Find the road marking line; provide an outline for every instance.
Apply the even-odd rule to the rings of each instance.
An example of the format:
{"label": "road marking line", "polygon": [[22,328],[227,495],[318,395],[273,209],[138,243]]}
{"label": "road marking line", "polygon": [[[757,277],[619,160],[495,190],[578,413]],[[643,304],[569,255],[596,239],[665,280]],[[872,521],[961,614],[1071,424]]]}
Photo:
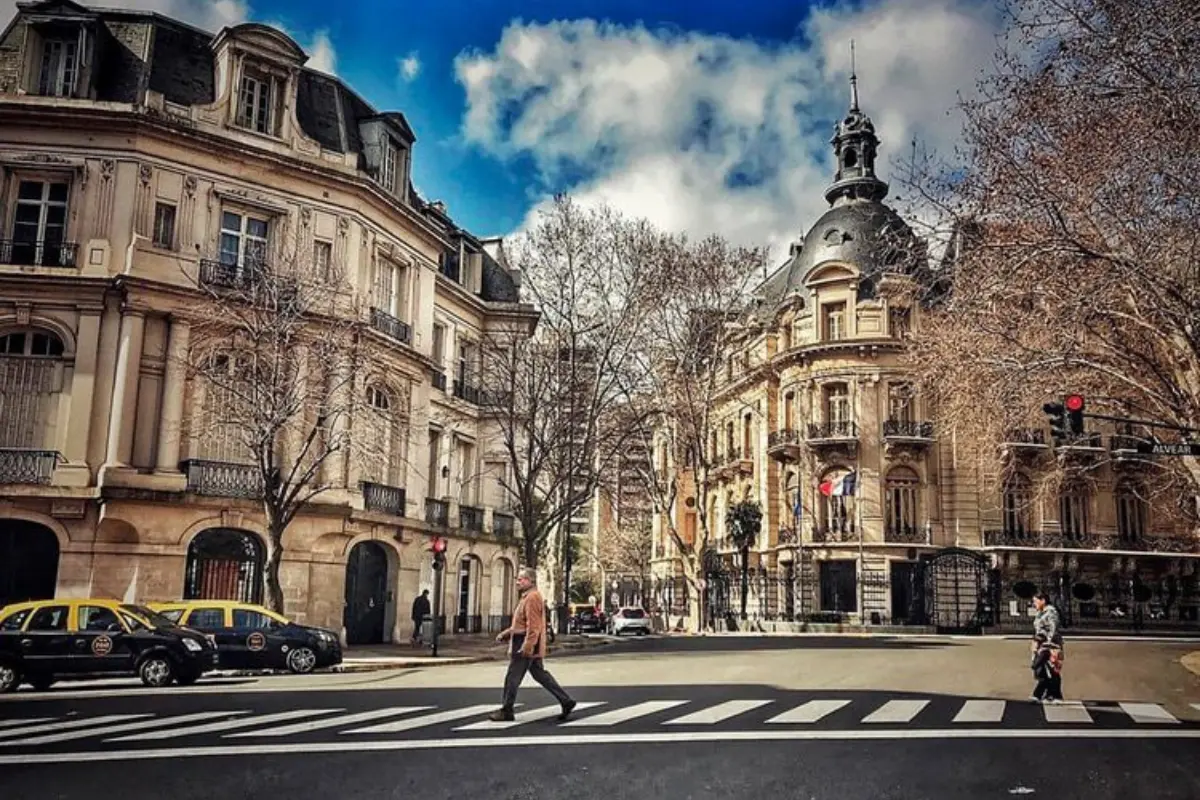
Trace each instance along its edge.
{"label": "road marking line", "polygon": [[345,709],[301,709],[256,716],[163,731],[157,731],[113,738],[104,741],[139,741],[169,739],[252,727],[260,724],[285,721],[310,716],[337,713]]}
{"label": "road marking line", "polygon": [[953,720],[954,723],[997,723],[1002,722],[1006,706],[1006,701],[1000,700],[967,700],[963,705]]}
{"label": "road marking line", "polygon": [[127,722],[95,728],[47,734],[27,739],[0,742],[0,746],[13,745],[22,745],[47,744],[86,738],[107,736],[113,734],[171,725],[183,724],[248,712],[242,711],[218,711],[216,712],[202,712],[173,717],[164,717],[134,722]]}
{"label": "road marking line", "polygon": [[56,718],[42,718],[31,718],[4,720],[0,720],[0,728],[24,725],[31,725],[49,721]]}
{"label": "road marking line", "polygon": [[929,700],[889,700],[874,712],[863,719],[863,723],[909,723],[929,704]]}
{"label": "road marking line", "polygon": [[665,721],[663,725],[712,725],[764,706],[770,704],[773,700],[731,700],[681,717]]}
{"label": "road marking line", "polygon": [[670,709],[685,704],[687,700],[672,700],[670,701],[647,701],[623,708],[585,718],[564,723],[563,727],[598,726],[610,726]]}
{"label": "road marking line", "polygon": [[[845,741],[1003,739],[1060,740],[1063,734],[1060,729],[1040,728],[1019,730],[991,728],[922,729],[916,728],[871,729],[859,728],[846,730],[773,728],[750,731],[697,730],[674,732],[637,733],[610,733],[485,737],[461,737],[453,739],[397,739],[251,745],[247,744],[169,748],[0,755],[0,766],[63,763],[69,764],[230,756],[238,757],[355,752],[379,752],[450,749],[648,744],[745,741]],[[1159,739],[1200,740],[1200,729],[1149,728],[1131,729],[1084,728],[1071,732],[1074,739]]]}
{"label": "road marking line", "polygon": [[1162,723],[1179,724],[1181,721],[1157,704],[1129,703],[1121,702],[1120,707],[1138,724],[1151,724]]}
{"label": "road marking line", "polygon": [[806,723],[814,723],[850,704],[851,700],[813,700],[766,720],[768,724]]}
{"label": "road marking line", "polygon": [[238,733],[227,734],[222,738],[269,737],[286,736],[375,720],[385,717],[394,716],[433,709],[435,706],[410,706],[379,709],[319,720],[297,723]]}
{"label": "road marking line", "polygon": [[1047,722],[1058,723],[1078,723],[1085,724],[1094,722],[1091,716],[1081,701],[1070,701],[1057,704],[1043,704],[1044,715]]}
{"label": "road marking line", "polygon": [[115,714],[96,717],[44,724],[40,724],[19,728],[10,728],[0,732],[0,738],[9,738],[23,736],[29,734],[38,734],[46,732],[62,731],[93,726],[99,726],[109,723],[153,716],[150,714]]}
{"label": "road marking line", "polygon": [[[562,713],[562,707],[558,705],[553,705],[518,715],[515,720],[499,722],[488,720],[472,723],[453,729],[457,731],[476,731],[503,730],[531,722],[538,721],[555,717]],[[602,702],[578,702],[575,707],[576,711],[584,710],[606,704]]]}
{"label": "road marking line", "polygon": [[493,703],[486,705],[478,705],[386,723],[340,732],[344,735],[349,734],[382,733],[395,733],[481,715],[497,708]]}

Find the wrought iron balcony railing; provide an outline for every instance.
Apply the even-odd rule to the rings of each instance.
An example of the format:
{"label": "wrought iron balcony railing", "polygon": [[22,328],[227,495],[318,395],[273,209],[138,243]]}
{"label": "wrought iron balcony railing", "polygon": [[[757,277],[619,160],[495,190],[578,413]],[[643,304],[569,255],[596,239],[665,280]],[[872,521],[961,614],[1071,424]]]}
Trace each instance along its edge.
{"label": "wrought iron balcony railing", "polygon": [[515,535],[515,518],[511,515],[499,513],[493,513],[493,532],[496,537],[504,539],[512,539]]}
{"label": "wrought iron balcony railing", "polygon": [[809,423],[807,430],[807,440],[842,439],[858,439],[858,433],[857,425],[854,421],[843,420],[836,420],[817,423]]}
{"label": "wrought iron balcony railing", "polygon": [[431,498],[426,498],[426,520],[429,524],[441,527],[448,527],[449,523],[449,502]]}
{"label": "wrought iron balcony railing", "polygon": [[55,451],[31,449],[9,448],[0,448],[0,484],[17,485],[47,485],[51,483],[55,467],[59,459],[59,453]]}
{"label": "wrought iron balcony railing", "polygon": [[812,542],[817,543],[857,542],[858,538],[853,523],[848,522],[844,524],[833,526],[817,526],[812,529]]}
{"label": "wrought iron balcony railing", "polygon": [[77,263],[77,244],[72,242],[23,241],[18,240],[0,240],[0,264],[24,266],[35,266],[59,268],[74,268]]}
{"label": "wrought iron balcony railing", "polygon": [[884,528],[884,541],[890,543],[913,544],[929,544],[929,538],[927,530],[917,525],[889,525]]}
{"label": "wrought iron balcony railing", "polygon": [[365,509],[395,516],[404,516],[406,509],[406,489],[372,482],[363,482],[361,486]]}
{"label": "wrought iron balcony railing", "polygon": [[245,464],[198,459],[192,459],[181,463],[181,470],[185,473],[187,481],[186,486],[188,491],[198,495],[252,499],[258,499],[262,497],[264,487],[261,473],[257,466]]}
{"label": "wrought iron balcony railing", "polygon": [[799,431],[792,429],[782,429],[768,433],[768,443],[769,447],[773,448],[786,445],[793,445],[798,444],[802,441],[802,437]]}
{"label": "wrought iron balcony railing", "polygon": [[481,533],[483,529],[483,509],[471,506],[460,505],[459,509],[460,515],[460,527],[465,530],[478,533]]}
{"label": "wrought iron balcony railing", "polygon": [[404,344],[409,344],[411,340],[411,327],[406,323],[379,308],[370,308],[370,323],[371,327],[392,339]]}
{"label": "wrought iron balcony railing", "polygon": [[1061,442],[1060,447],[1067,448],[1096,449],[1100,449],[1103,447],[1102,436],[1099,432],[1086,432],[1075,435],[1068,434]]}
{"label": "wrought iron balcony railing", "polygon": [[1039,428],[1018,428],[1007,431],[1004,436],[1004,443],[1018,445],[1045,445],[1045,431]]}
{"label": "wrought iron balcony railing", "polygon": [[480,390],[476,387],[460,379],[456,379],[453,383],[453,396],[476,405],[480,404]]}
{"label": "wrought iron balcony railing", "polygon": [[883,434],[885,438],[889,437],[915,439],[933,439],[933,423],[928,421],[899,420],[889,419],[883,423]]}

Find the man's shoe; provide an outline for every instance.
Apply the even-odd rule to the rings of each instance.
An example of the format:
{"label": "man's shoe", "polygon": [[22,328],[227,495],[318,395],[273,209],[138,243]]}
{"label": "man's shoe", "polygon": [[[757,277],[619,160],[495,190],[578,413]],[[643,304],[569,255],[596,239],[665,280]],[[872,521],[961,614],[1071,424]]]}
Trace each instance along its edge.
{"label": "man's shoe", "polygon": [[562,705],[562,711],[558,717],[558,721],[567,721],[569,718],[571,713],[577,704],[573,699]]}
{"label": "man's shoe", "polygon": [[502,708],[490,714],[488,718],[490,721],[501,722],[509,722],[514,721],[515,717],[513,712]]}

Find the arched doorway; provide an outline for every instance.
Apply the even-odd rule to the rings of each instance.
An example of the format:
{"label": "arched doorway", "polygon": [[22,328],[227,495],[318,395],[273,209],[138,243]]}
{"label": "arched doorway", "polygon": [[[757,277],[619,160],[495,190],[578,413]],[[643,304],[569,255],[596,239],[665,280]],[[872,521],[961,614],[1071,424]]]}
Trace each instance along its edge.
{"label": "arched doorway", "polygon": [[231,600],[252,603],[262,603],[264,549],[260,540],[255,534],[235,529],[214,528],[203,531],[195,537],[189,545],[185,575],[184,599]]}
{"label": "arched doorway", "polygon": [[365,541],[354,546],[350,552],[346,567],[344,624],[347,644],[378,644],[384,641],[387,602],[388,558],[384,547],[377,542]]}
{"label": "arched doorway", "polygon": [[457,597],[457,608],[455,620],[455,632],[478,633],[482,631],[482,619],[479,609],[480,605],[479,592],[482,575],[482,565],[478,558],[471,556],[464,556],[460,562]]}
{"label": "arched doorway", "polygon": [[51,599],[55,597],[59,557],[59,546],[57,538],[53,532],[44,526],[29,521],[9,519],[0,521],[0,608],[7,604],[31,600]]}

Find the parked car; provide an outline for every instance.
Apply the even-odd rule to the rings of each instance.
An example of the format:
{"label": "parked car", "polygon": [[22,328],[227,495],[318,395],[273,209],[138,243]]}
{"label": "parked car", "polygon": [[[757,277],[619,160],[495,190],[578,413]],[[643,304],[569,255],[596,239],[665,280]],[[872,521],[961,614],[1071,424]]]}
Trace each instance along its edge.
{"label": "parked car", "polygon": [[260,605],[229,601],[193,600],[177,602],[151,604],[156,611],[191,628],[212,636],[216,643],[221,668],[243,670],[287,670],[299,674],[306,674],[318,668],[333,666],[342,663],[341,640],[330,630],[298,624]]}
{"label": "parked car", "polygon": [[569,619],[569,630],[573,633],[599,633],[605,629],[606,621],[604,615],[591,605],[579,605],[572,608],[573,612]]}
{"label": "parked car", "polygon": [[203,674],[217,668],[217,650],[214,642],[203,634],[189,630],[143,606],[104,599],[37,600],[0,608],[0,692],[14,691],[22,682],[44,692],[60,677],[136,675],[148,686],[163,687],[174,681],[182,685],[192,684]]}
{"label": "parked car", "polygon": [[631,632],[644,635],[651,633],[651,621],[649,615],[641,607],[623,607],[612,616],[609,628],[611,633],[618,636],[626,632]]}

